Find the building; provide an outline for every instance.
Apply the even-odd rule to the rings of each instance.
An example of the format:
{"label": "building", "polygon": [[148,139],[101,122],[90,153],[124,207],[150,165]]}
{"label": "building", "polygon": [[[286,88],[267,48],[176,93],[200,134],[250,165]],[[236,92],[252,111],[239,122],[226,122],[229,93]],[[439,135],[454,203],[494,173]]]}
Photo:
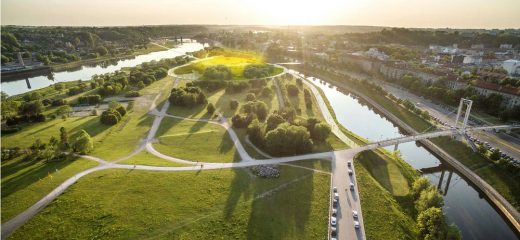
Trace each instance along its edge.
{"label": "building", "polygon": [[493,93],[501,95],[503,99],[502,104],[505,108],[510,109],[516,106],[520,106],[520,89],[516,88],[502,86],[497,84],[481,81],[476,81],[472,86],[473,89],[477,91],[481,95],[488,96]]}
{"label": "building", "polygon": [[509,75],[514,76],[520,76],[520,60],[510,59],[511,60],[507,60],[502,63],[502,67],[506,70]]}

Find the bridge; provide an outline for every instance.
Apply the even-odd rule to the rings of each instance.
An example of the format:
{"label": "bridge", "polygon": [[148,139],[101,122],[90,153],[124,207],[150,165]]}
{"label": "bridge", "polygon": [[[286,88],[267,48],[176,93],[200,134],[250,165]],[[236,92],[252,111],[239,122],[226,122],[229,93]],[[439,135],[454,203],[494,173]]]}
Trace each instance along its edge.
{"label": "bridge", "polygon": [[399,144],[409,142],[419,141],[421,140],[439,137],[444,136],[448,136],[465,135],[469,132],[478,131],[495,130],[503,130],[510,131],[511,129],[520,128],[520,125],[495,125],[491,126],[470,127],[462,128],[456,128],[454,127],[449,129],[436,131],[401,137],[373,142],[358,148],[359,152],[367,150],[371,150],[383,147],[391,146],[395,146],[393,150],[397,150]]}

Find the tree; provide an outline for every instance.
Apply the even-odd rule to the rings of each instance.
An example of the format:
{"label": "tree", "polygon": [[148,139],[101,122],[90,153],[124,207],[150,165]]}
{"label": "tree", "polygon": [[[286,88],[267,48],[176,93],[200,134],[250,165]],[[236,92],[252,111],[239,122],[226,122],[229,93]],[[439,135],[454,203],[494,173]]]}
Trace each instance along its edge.
{"label": "tree", "polygon": [[477,149],[477,151],[481,154],[485,154],[487,153],[487,149],[485,145],[483,144],[478,144]]}
{"label": "tree", "polygon": [[206,108],[208,113],[211,115],[213,115],[213,114],[215,111],[216,110],[213,104],[214,103],[210,103],[206,106],[208,107]]}
{"label": "tree", "polygon": [[240,103],[236,100],[231,100],[229,103],[230,109],[235,110],[238,108],[239,104]]}
{"label": "tree", "polygon": [[279,125],[276,129],[269,131],[266,135],[266,147],[269,152],[274,155],[293,155],[307,153],[312,150],[312,140],[310,139],[310,135],[306,128],[302,126],[291,125],[287,123],[284,123]]}
{"label": "tree", "polygon": [[96,48],[96,51],[99,55],[104,56],[108,54],[108,51],[104,46],[100,46]]}
{"label": "tree", "polygon": [[60,106],[56,111],[57,116],[58,115],[67,116],[67,117],[71,114],[72,110],[72,108],[68,105],[62,105],[64,106]]}
{"label": "tree", "polygon": [[256,97],[254,93],[248,93],[246,96],[246,101],[255,101],[256,99]]}
{"label": "tree", "polygon": [[444,216],[440,208],[431,208],[419,213],[417,220],[418,227],[420,239],[431,240],[437,240],[444,239],[445,233],[445,223]]}
{"label": "tree", "polygon": [[437,188],[434,187],[430,187],[420,192],[419,197],[415,202],[416,208],[418,212],[420,212],[424,211],[429,208],[436,207],[442,207],[443,203],[443,201],[442,196],[438,193]]}
{"label": "tree", "polygon": [[274,113],[267,118],[267,125],[266,130],[267,132],[274,129],[280,125],[281,124],[286,122],[284,118],[281,115]]}
{"label": "tree", "polygon": [[324,142],[328,137],[331,132],[331,129],[329,125],[323,122],[322,122],[315,124],[313,131],[311,132],[311,136],[313,140],[313,141],[320,142]]}
{"label": "tree", "polygon": [[253,144],[257,146],[262,147],[265,145],[265,124],[261,123],[258,119],[254,119],[249,125],[247,131],[249,138]]}
{"label": "tree", "polygon": [[413,182],[412,187],[412,194],[414,197],[414,199],[417,199],[420,195],[421,192],[427,189],[431,186],[429,180],[425,177],[420,177]]}
{"label": "tree", "polygon": [[63,127],[61,127],[60,130],[60,139],[59,146],[60,144],[60,149],[64,150],[68,150],[70,148],[68,135],[67,130]]}
{"label": "tree", "polygon": [[494,149],[491,153],[489,157],[492,160],[496,161],[500,159],[501,157],[500,150],[498,149]]}
{"label": "tree", "polygon": [[21,113],[24,115],[28,115],[28,116],[41,114],[43,111],[44,106],[40,100],[34,100],[36,101],[24,102],[22,105],[20,109]]}
{"label": "tree", "polygon": [[93,149],[93,142],[90,136],[85,130],[81,130],[81,131],[76,138],[74,143],[73,146],[73,150],[78,153],[85,154],[89,152]]}
{"label": "tree", "polygon": [[287,87],[287,91],[290,96],[298,96],[299,92],[299,88],[296,85],[292,84],[287,84],[286,89]]}

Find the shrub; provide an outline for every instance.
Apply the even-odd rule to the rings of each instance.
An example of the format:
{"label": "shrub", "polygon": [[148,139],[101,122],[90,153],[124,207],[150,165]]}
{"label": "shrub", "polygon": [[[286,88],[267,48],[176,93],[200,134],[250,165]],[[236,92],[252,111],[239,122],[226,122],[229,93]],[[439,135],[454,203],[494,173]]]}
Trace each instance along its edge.
{"label": "shrub", "polygon": [[241,107],[242,112],[250,114],[255,114],[258,118],[260,121],[264,121],[266,118],[268,113],[268,109],[266,104],[264,102],[260,101],[250,101],[242,105],[242,109]]}
{"label": "shrub", "polygon": [[205,69],[203,74],[203,78],[207,80],[209,79],[214,80],[225,80],[232,79],[232,73],[231,71],[227,66],[223,65],[218,65],[214,66],[211,66]]}
{"label": "shrub", "polygon": [[256,119],[254,119],[249,125],[247,131],[247,133],[251,142],[257,146],[262,147],[265,145],[265,124],[264,124],[260,122]]}
{"label": "shrub", "polygon": [[246,96],[246,101],[252,101],[256,100],[256,97],[254,93],[248,93]]}
{"label": "shrub", "polygon": [[114,125],[118,123],[121,119],[121,116],[119,112],[113,109],[107,109],[109,110],[105,110],[101,115],[100,119],[101,123],[108,125]]}
{"label": "shrub", "polygon": [[78,98],[78,102],[81,104],[85,104],[92,105],[97,104],[101,102],[101,96],[99,95],[89,95],[87,96],[82,96]]}
{"label": "shrub", "polygon": [[296,85],[292,84],[287,84],[286,89],[287,87],[287,91],[290,96],[298,96],[299,92],[299,88]]}
{"label": "shrub", "polygon": [[211,115],[213,115],[213,114],[215,111],[216,110],[213,104],[214,103],[210,103],[206,106],[208,107],[206,108],[208,113]]}
{"label": "shrub", "polygon": [[137,91],[133,90],[134,91],[130,91],[124,95],[126,96],[124,97],[131,97],[129,98],[138,97],[140,96],[140,93]]}
{"label": "shrub", "polygon": [[244,69],[244,74],[243,74],[245,78],[262,78],[270,76],[274,71],[274,67],[272,65],[266,64],[248,64]]}
{"label": "shrub", "polygon": [[261,96],[264,97],[271,97],[273,93],[272,90],[267,87],[264,87],[261,92]]}
{"label": "shrub", "polygon": [[269,152],[274,155],[291,155],[302,154],[310,152],[313,144],[311,139],[309,133],[306,128],[302,126],[298,126],[290,125],[287,123],[283,123],[273,130],[269,131],[266,135],[266,147]]}
{"label": "shrub", "polygon": [[238,128],[245,128],[249,126],[249,125],[255,117],[254,118],[254,114],[235,114],[232,118],[232,123],[233,127]]}
{"label": "shrub", "polygon": [[235,110],[238,108],[239,104],[240,103],[236,100],[231,100],[229,103],[230,109]]}

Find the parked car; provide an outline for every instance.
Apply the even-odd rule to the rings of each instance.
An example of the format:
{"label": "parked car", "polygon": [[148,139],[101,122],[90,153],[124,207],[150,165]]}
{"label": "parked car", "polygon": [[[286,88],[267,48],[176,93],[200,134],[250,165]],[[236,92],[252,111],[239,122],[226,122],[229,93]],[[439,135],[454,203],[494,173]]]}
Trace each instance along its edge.
{"label": "parked car", "polygon": [[333,199],[333,208],[336,208],[338,205],[338,200],[337,199]]}
{"label": "parked car", "polygon": [[337,216],[337,209],[333,208],[332,211],[332,216],[335,217]]}
{"label": "parked car", "polygon": [[350,169],[349,168],[348,173],[349,175],[353,175],[353,171]]}
{"label": "parked car", "polygon": [[337,237],[337,231],[336,230],[332,230],[331,233],[331,239]]}
{"label": "parked car", "polygon": [[333,187],[333,192],[337,193],[335,192],[337,192],[337,187]]}
{"label": "parked car", "polygon": [[350,190],[354,190],[354,184],[352,183],[350,183]]}
{"label": "parked car", "polygon": [[337,222],[337,221],[336,217],[331,217],[331,224],[332,226],[336,226]]}
{"label": "parked car", "polygon": [[339,195],[336,191],[334,194],[334,199],[339,199]]}
{"label": "parked car", "polygon": [[352,211],[353,215],[354,218],[358,218],[358,212],[355,210]]}
{"label": "parked car", "polygon": [[354,221],[354,225],[355,229],[359,229],[360,227],[360,225],[358,221]]}
{"label": "parked car", "polygon": [[348,161],[347,163],[348,167],[351,167],[351,161]]}

